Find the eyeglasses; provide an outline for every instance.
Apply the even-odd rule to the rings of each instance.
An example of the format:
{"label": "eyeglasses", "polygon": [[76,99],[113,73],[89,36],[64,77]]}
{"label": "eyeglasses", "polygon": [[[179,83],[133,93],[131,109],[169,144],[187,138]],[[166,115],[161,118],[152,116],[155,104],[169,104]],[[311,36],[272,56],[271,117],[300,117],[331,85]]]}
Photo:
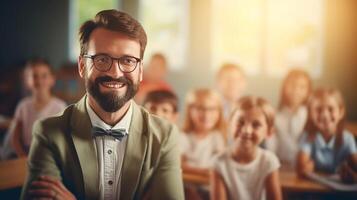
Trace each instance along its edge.
{"label": "eyeglasses", "polygon": [[219,108],[215,106],[209,106],[205,107],[207,106],[197,105],[192,105],[192,108],[199,112],[214,112],[219,110]]}
{"label": "eyeglasses", "polygon": [[94,67],[99,71],[104,72],[105,72],[109,71],[113,63],[113,61],[117,60],[118,61],[119,69],[124,73],[129,73],[134,71],[139,63],[141,62],[141,59],[132,56],[128,56],[126,55],[118,58],[114,58],[106,54],[99,54],[95,55],[83,55],[83,57],[92,59]]}

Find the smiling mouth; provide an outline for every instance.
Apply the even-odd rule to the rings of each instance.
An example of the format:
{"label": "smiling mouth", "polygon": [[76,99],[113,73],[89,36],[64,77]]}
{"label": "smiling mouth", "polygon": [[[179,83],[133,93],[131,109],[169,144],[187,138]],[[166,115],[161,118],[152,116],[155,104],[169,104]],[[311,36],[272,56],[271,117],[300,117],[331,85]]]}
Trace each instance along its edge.
{"label": "smiling mouth", "polygon": [[124,87],[125,86],[127,85],[124,83],[119,82],[115,81],[110,81],[112,82],[101,82],[100,84],[104,87],[111,89],[119,89]]}

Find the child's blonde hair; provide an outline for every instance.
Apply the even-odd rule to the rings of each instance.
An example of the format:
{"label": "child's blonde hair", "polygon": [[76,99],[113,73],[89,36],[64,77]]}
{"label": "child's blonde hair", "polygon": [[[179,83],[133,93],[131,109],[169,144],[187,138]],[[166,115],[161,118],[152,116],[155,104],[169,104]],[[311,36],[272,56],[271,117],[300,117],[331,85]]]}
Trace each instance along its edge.
{"label": "child's blonde hair", "polygon": [[194,131],[195,127],[190,115],[190,110],[194,104],[204,101],[204,99],[209,99],[215,102],[216,102],[218,109],[219,113],[219,117],[214,127],[213,126],[213,130],[219,131],[223,133],[225,132],[225,124],[223,116],[223,105],[221,99],[221,97],[216,92],[211,89],[205,88],[200,88],[189,92],[186,97],[185,104],[185,115],[183,127],[183,131],[186,133],[190,133],[190,132]]}
{"label": "child's blonde hair", "polygon": [[235,124],[233,120],[239,120],[235,118],[238,117],[238,113],[241,111],[245,111],[250,110],[254,108],[258,108],[261,110],[265,117],[267,123],[268,129],[268,134],[269,136],[273,133],[274,129],[274,125],[275,113],[274,109],[270,104],[268,101],[263,98],[254,96],[247,96],[240,98],[231,114],[229,122],[230,125],[230,136],[232,136],[232,130],[234,130],[234,127],[231,127],[231,126]]}
{"label": "child's blonde hair", "polygon": [[305,130],[308,135],[309,140],[312,141],[314,140],[318,131],[319,131],[313,120],[311,116],[312,110],[312,102],[316,100],[320,100],[324,99],[328,97],[332,97],[336,100],[338,105],[341,112],[343,112],[343,115],[339,122],[338,121],[336,136],[336,144],[335,148],[339,148],[342,144],[343,140],[342,139],[342,134],[344,129],[344,125],[346,113],[345,105],[342,94],[341,95],[340,91],[334,88],[319,88],[315,90],[314,90],[308,101],[308,116],[307,121],[305,126]]}
{"label": "child's blonde hair", "polygon": [[245,77],[245,73],[243,71],[238,65],[231,63],[224,63],[217,72],[217,77],[215,78],[218,78],[224,73],[235,71],[236,71],[242,75],[242,77]]}
{"label": "child's blonde hair", "polygon": [[303,103],[306,104],[310,93],[311,93],[312,89],[312,81],[308,73],[300,69],[291,69],[293,70],[289,71],[285,78],[284,78],[281,89],[279,107],[280,111],[282,108],[288,104],[288,97],[286,93],[286,88],[289,82],[290,82],[293,80],[298,78],[299,77],[303,77],[307,80],[308,84],[308,94]]}

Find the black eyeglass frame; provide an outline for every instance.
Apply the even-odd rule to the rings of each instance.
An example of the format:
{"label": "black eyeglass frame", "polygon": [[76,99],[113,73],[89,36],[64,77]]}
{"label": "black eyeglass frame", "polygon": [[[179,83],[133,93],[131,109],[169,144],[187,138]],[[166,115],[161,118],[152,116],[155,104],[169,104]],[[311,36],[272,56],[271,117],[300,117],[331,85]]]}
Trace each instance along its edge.
{"label": "black eyeglass frame", "polygon": [[[114,61],[117,61],[118,63],[119,68],[121,72],[126,73],[130,73],[134,71],[137,67],[140,62],[141,64],[142,59],[133,56],[125,55],[118,58],[113,57],[107,54],[100,54],[90,55],[86,54],[81,57],[88,58],[92,59],[93,65],[97,70],[102,72],[106,72],[110,70],[112,66]],[[111,60],[110,66],[109,66],[107,70],[103,70],[98,68],[95,64],[94,59],[99,56],[106,56],[110,58]],[[119,61],[123,58],[129,58],[127,57],[135,59],[137,62],[134,68],[130,71],[125,71],[123,70]]]}

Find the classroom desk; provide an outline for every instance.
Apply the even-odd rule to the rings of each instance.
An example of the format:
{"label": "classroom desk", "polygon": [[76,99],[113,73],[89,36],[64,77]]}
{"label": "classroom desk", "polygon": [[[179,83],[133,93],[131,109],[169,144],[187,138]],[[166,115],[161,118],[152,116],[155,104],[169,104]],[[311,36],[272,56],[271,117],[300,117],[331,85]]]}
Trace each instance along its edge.
{"label": "classroom desk", "polygon": [[[324,193],[335,192],[335,191],[325,186],[307,179],[301,178],[297,176],[294,170],[288,169],[284,169],[279,171],[280,177],[280,181],[282,188],[283,192],[295,192],[300,193],[298,192],[311,193]],[[184,173],[183,175],[183,179],[185,183],[191,183],[201,185],[208,185],[209,183],[209,177],[200,175],[190,174]]]}
{"label": "classroom desk", "polygon": [[27,173],[27,158],[22,158],[12,160],[2,161],[0,163],[0,190],[4,190],[13,188],[20,187],[22,186],[25,180]]}
{"label": "classroom desk", "polygon": [[334,190],[329,188],[328,187],[315,182],[304,178],[298,177],[294,170],[281,169],[279,173],[280,177],[280,181],[282,188],[283,192],[291,192],[318,193],[325,193],[334,192]]}
{"label": "classroom desk", "polygon": [[[282,187],[283,199],[334,199],[355,200],[356,194],[350,193],[339,192],[320,184],[315,182],[308,179],[298,177],[293,169],[286,169],[284,168],[279,171],[281,187]],[[184,173],[183,176],[184,183],[188,183],[200,185],[204,185],[209,186],[209,176],[199,175]]]}
{"label": "classroom desk", "polygon": [[183,181],[186,183],[190,183],[200,185],[209,185],[209,176],[197,175],[198,174],[187,173],[183,173]]}

